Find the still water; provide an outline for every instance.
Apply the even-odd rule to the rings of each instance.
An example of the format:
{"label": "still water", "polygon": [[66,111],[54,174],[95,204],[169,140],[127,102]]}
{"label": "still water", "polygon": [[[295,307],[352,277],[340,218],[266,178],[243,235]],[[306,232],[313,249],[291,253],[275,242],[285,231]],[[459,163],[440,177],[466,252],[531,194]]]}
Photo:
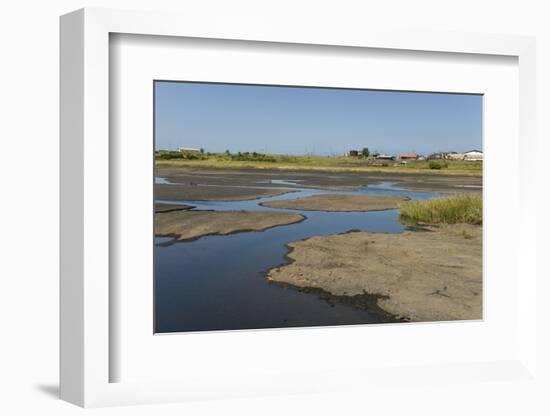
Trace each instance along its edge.
{"label": "still water", "polygon": [[[404,231],[405,226],[399,222],[397,210],[366,212],[332,212],[291,210],[307,217],[303,222],[273,228],[258,232],[246,232],[223,236],[207,236],[189,242],[173,242],[171,238],[156,237],[155,254],[155,333],[174,332],[245,329],[376,323],[381,321],[375,314],[340,303],[328,301],[316,294],[303,292],[293,288],[270,283],[263,277],[266,271],[284,263],[287,243],[315,236],[333,234],[354,230],[377,232],[399,233]],[[393,187],[391,182],[347,192],[332,192],[318,189],[300,188],[298,184],[285,181],[284,185],[298,185],[289,193],[277,196],[245,201],[157,201],[193,205],[195,210],[274,210],[258,204],[262,202],[331,193],[350,194],[400,195],[415,199],[427,199],[437,194],[426,192],[413,192]]]}

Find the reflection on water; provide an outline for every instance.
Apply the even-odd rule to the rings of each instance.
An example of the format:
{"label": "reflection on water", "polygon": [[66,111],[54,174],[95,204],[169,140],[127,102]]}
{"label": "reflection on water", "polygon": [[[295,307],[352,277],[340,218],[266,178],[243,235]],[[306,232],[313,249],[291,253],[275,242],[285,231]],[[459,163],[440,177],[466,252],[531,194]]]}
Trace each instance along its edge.
{"label": "reflection on water", "polygon": [[[292,210],[304,216],[306,220],[296,224],[276,227],[260,232],[248,232],[222,236],[207,236],[194,241],[166,244],[169,239],[161,237],[156,238],[155,314],[156,332],[175,332],[329,325],[370,323],[379,322],[379,318],[364,310],[360,310],[347,305],[327,302],[316,295],[268,283],[264,276],[266,271],[285,262],[286,248],[287,243],[319,235],[334,234],[354,230],[395,233],[401,233],[406,227],[398,221],[398,210],[370,212],[329,212]],[[377,186],[361,188],[351,192],[339,192],[293,187],[291,193],[247,201],[158,201],[193,205],[195,210],[213,210],[217,211],[240,210],[260,211],[274,209],[258,205],[262,202],[294,198],[320,194],[350,194],[401,195],[416,199],[426,199],[436,194],[425,192],[413,192],[395,188],[389,183],[383,183]],[[284,185],[297,185],[289,182]]]}
{"label": "reflection on water", "polygon": [[160,177],[155,177],[155,184],[161,184],[166,185],[175,184],[171,182],[168,179]]}
{"label": "reflection on water", "polygon": [[286,180],[279,180],[274,179],[270,180],[271,185],[272,184],[282,185],[299,186],[299,185],[297,182],[303,181],[301,180],[290,181]]}
{"label": "reflection on water", "polygon": [[481,189],[483,188],[482,185],[454,185],[455,187],[460,188],[466,188],[477,189]]}

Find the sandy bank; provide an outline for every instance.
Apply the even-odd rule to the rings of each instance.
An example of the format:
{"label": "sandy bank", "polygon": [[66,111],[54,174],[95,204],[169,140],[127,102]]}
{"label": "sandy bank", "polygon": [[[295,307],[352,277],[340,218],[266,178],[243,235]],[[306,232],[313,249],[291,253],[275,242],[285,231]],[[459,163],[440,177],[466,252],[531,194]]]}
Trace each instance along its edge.
{"label": "sandy bank", "polygon": [[339,211],[343,212],[362,211],[374,211],[392,209],[398,208],[398,204],[403,201],[407,200],[407,198],[396,196],[357,195],[344,195],[328,194],[326,195],[315,195],[302,198],[287,200],[271,201],[263,203],[261,205],[274,208],[296,209],[314,211]]}
{"label": "sandy bank", "polygon": [[160,203],[155,203],[155,212],[158,213],[163,213],[175,211],[189,210],[189,209],[193,208],[193,206],[184,204],[180,204]]}
{"label": "sandy bank", "polygon": [[261,231],[273,227],[281,225],[286,225],[299,222],[306,218],[297,214],[282,212],[264,212],[230,211],[219,212],[209,211],[180,211],[160,213],[155,214],[155,234],[162,236],[172,236],[178,240],[191,240],[207,235],[225,235],[238,232],[251,231]]}
{"label": "sandy bank", "polygon": [[414,231],[397,234],[359,232],[317,237],[289,244],[289,264],[271,270],[266,274],[269,280],[298,286],[319,288],[338,296],[352,296],[366,293],[381,295],[377,303],[385,312],[414,321],[428,321],[482,319],[482,234],[480,226],[460,225],[433,227],[426,231]]}

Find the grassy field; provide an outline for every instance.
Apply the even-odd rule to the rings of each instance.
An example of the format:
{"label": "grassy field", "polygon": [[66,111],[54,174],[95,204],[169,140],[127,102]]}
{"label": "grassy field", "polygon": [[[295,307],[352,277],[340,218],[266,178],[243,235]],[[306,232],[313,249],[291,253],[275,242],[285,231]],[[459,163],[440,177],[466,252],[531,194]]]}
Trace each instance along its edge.
{"label": "grassy field", "polygon": [[366,172],[430,173],[441,175],[459,175],[482,176],[482,162],[474,161],[409,161],[405,163],[400,163],[396,161],[380,161],[360,157],[293,155],[265,154],[253,152],[237,153],[192,153],[168,152],[156,152],[155,158],[157,166],[175,167],[179,166],[192,167],[225,168],[287,169],[307,169],[333,171]]}
{"label": "grassy field", "polygon": [[441,223],[448,224],[465,223],[477,225],[482,225],[482,198],[481,194],[468,194],[418,201],[409,201],[405,202],[400,205],[400,215],[403,222],[411,224],[425,223],[426,224],[437,224]]}

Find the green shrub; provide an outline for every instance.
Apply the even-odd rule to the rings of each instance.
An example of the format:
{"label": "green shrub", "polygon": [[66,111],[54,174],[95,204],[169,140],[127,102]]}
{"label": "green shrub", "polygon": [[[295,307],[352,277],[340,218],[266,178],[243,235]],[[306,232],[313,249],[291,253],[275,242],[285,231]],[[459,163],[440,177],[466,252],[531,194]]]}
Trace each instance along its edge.
{"label": "green shrub", "polygon": [[424,223],[427,224],[436,224],[440,223],[453,224],[457,223],[482,224],[482,196],[478,194],[464,194],[453,196],[418,201],[409,201],[405,202],[400,205],[400,217],[405,223],[412,224]]}
{"label": "green shrub", "polygon": [[183,160],[204,160],[209,158],[206,154],[191,152],[167,151],[161,151],[155,153],[155,159],[160,160],[176,160],[174,159]]}
{"label": "green shrub", "polygon": [[428,165],[429,169],[434,169],[439,170],[443,168],[447,168],[448,167],[447,163],[435,161],[430,161]]}
{"label": "green shrub", "polygon": [[182,159],[184,158],[182,153],[174,151],[175,152],[156,152],[155,157],[158,160],[167,160],[178,159]]}
{"label": "green shrub", "polygon": [[273,156],[255,152],[252,153],[248,152],[243,153],[239,152],[236,154],[231,154],[230,156],[231,160],[238,161],[262,162],[277,162],[277,158]]}

